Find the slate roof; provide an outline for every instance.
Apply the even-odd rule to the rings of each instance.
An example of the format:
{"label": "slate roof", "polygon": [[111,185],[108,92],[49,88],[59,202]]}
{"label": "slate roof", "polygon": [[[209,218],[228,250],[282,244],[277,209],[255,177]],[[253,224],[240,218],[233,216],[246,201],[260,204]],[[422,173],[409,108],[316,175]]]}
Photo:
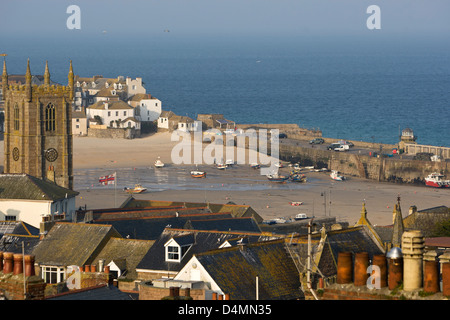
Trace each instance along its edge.
{"label": "slate roof", "polygon": [[[327,231],[325,240],[321,243],[322,233],[316,233],[311,235],[312,249],[312,253],[315,258],[316,263],[321,272],[326,276],[331,276],[337,274],[337,260],[339,252],[352,252],[353,254],[361,252],[368,252],[370,260],[376,254],[384,254],[384,250],[373,237],[370,230],[367,226],[357,226],[340,230]],[[307,235],[303,235],[291,241],[293,244],[291,248],[297,252],[300,257],[300,263],[303,268],[306,266],[307,252]]]}
{"label": "slate roof", "polygon": [[254,219],[246,217],[242,218],[235,218],[232,217],[223,219],[195,220],[189,220],[184,227],[184,229],[204,230],[227,231],[236,231],[257,232],[261,232],[261,230]]}
{"label": "slate roof", "polygon": [[[264,241],[274,239],[270,235],[266,235],[261,233],[235,232],[225,232],[194,230],[172,229],[166,228],[137,266],[137,269],[171,271],[180,271],[181,269],[193,255],[210,250],[216,249],[226,241],[229,240],[234,240],[239,237],[243,238],[247,238],[249,242]],[[193,235],[194,242],[192,246],[182,258],[180,262],[165,262],[165,248],[164,246],[170,239],[186,235]]]}
{"label": "slate roof", "polygon": [[0,199],[23,200],[40,200],[55,201],[63,199],[66,197],[71,198],[79,194],[78,192],[65,188],[59,186],[52,182],[36,178],[27,174],[0,174]]}
{"label": "slate roof", "polygon": [[42,265],[64,266],[73,265],[82,266],[87,264],[91,264],[96,255],[106,244],[111,237],[122,237],[111,225],[88,224],[78,223],[68,223],[58,222],[51,228],[45,238],[41,240],[34,250],[35,261]]}
{"label": "slate roof", "polygon": [[120,100],[116,100],[118,101],[99,101],[87,107],[91,109],[106,110],[105,105],[107,102],[108,106],[108,110],[123,110],[134,109],[134,108],[125,102]]}
{"label": "slate roof", "polygon": [[131,196],[120,206],[123,208],[153,207],[174,206],[182,206],[187,208],[198,207],[206,207],[213,213],[224,213],[222,212],[230,213],[234,217],[253,217],[257,223],[261,223],[264,219],[252,208],[248,205],[241,205],[226,203],[228,204],[201,203],[191,202],[160,201],[158,200],[142,200],[136,199]]}
{"label": "slate roof", "polygon": [[196,257],[211,277],[224,293],[229,293],[232,300],[255,300],[256,277],[258,277],[259,299],[264,300],[284,300],[303,299],[304,295],[301,289],[301,285],[298,272],[293,261],[286,251],[284,244],[284,239],[271,241],[259,242],[247,245],[216,250],[195,255]]}
{"label": "slate roof", "polygon": [[231,218],[231,215],[226,213],[220,214],[212,214],[205,208],[192,209],[180,208],[181,209],[159,210],[154,210],[128,211],[112,213],[104,213],[94,212],[94,222],[98,224],[107,224],[111,225],[124,237],[145,240],[153,240],[157,239],[166,227],[179,228],[183,228],[188,221],[201,220]]}
{"label": "slate roof", "polygon": [[154,243],[154,241],[145,240],[141,240],[118,238],[111,238],[108,242],[94,259],[94,264],[98,264],[98,260],[105,260],[104,265],[108,265],[112,261],[117,261],[122,260],[126,263],[124,267],[127,271],[125,275],[126,278],[135,279],[136,277],[136,265],[141,261],[143,257]]}
{"label": "slate roof", "polygon": [[18,253],[22,253],[22,242],[24,246],[25,254],[30,254],[39,241],[39,229],[32,226],[24,222],[20,221],[0,221],[0,251]]}
{"label": "slate roof", "polygon": [[63,293],[48,297],[44,300],[137,300],[128,293],[122,292],[116,287],[112,285],[101,285],[99,286],[86,288],[86,289],[73,290]]}

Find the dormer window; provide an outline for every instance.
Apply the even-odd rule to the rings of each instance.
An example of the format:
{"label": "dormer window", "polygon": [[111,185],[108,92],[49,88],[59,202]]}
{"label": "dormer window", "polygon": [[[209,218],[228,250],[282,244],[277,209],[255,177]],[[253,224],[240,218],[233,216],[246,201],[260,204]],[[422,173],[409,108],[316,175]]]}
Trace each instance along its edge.
{"label": "dormer window", "polygon": [[78,86],[76,87],[80,87],[80,82],[78,80],[76,85]]}
{"label": "dormer window", "polygon": [[116,95],[116,90],[112,90],[111,93],[112,95]]}
{"label": "dormer window", "polygon": [[91,84],[94,89],[96,87],[96,83],[95,82],[91,82],[93,83]]}
{"label": "dormer window", "polygon": [[106,89],[107,88],[109,88],[109,83],[107,81],[105,84]]}
{"label": "dormer window", "polygon": [[180,262],[192,246],[194,241],[194,236],[191,234],[183,236],[175,237],[166,242],[165,247],[165,262]]}
{"label": "dormer window", "polygon": [[120,88],[118,89],[122,89],[122,84],[119,83],[118,87]]}

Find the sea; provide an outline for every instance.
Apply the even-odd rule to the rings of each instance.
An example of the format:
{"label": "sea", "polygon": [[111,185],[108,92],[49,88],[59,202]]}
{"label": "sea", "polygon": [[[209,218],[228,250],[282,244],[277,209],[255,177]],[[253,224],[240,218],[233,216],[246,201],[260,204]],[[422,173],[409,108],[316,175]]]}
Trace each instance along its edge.
{"label": "sea", "polygon": [[194,118],[200,113],[220,113],[239,124],[267,123],[272,124],[294,123],[304,128],[321,130],[324,137],[394,144],[398,142],[402,129],[411,128],[420,144],[450,147],[450,40],[393,36],[388,38],[380,36],[338,37],[281,35],[261,36],[179,35],[168,32],[144,36],[116,36],[112,34],[101,34],[86,36],[34,37],[0,37],[0,52],[7,53],[6,61],[9,74],[25,74],[26,62],[29,57],[32,74],[43,74],[46,59],[48,61],[52,80],[66,85],[70,59],[73,61],[75,74],[86,77],[97,75],[108,77],[142,77],[148,93],[161,100],[163,109]]}

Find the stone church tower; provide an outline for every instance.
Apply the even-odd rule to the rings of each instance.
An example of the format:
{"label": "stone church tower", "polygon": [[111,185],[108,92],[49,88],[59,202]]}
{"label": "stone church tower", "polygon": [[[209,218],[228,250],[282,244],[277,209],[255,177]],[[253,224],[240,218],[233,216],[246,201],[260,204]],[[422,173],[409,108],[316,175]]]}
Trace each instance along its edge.
{"label": "stone church tower", "polygon": [[62,187],[73,189],[73,145],[71,127],[72,104],[74,91],[74,76],[71,61],[68,79],[68,86],[56,85],[50,85],[50,74],[47,62],[45,69],[43,85],[32,85],[31,78],[30,64],[28,59],[24,85],[8,85],[8,77],[5,60],[3,66],[2,83],[5,114],[4,153],[5,157],[4,168],[4,173],[25,173],[44,180],[50,180]]}

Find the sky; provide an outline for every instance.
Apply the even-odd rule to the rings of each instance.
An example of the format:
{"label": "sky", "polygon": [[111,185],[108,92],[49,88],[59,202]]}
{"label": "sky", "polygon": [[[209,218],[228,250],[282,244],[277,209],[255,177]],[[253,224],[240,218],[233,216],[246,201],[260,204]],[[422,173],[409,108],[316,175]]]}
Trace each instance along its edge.
{"label": "sky", "polygon": [[[299,0],[119,0],[2,0],[0,4],[0,37],[6,35],[41,37],[47,36],[52,37],[60,36],[95,35],[105,32],[121,37],[132,38],[161,33],[168,29],[172,33],[185,36],[208,35],[216,36],[220,35],[235,36],[247,35],[268,36],[298,35],[315,36],[338,36],[369,35],[376,32],[384,35],[416,37],[447,37],[450,33],[450,1],[445,0]],[[367,28],[366,21],[370,15],[366,11],[370,5],[376,5],[380,8],[381,30],[371,30]],[[80,29],[69,30],[66,25],[67,20],[71,15],[66,12],[69,5],[77,5],[80,9]]]}

